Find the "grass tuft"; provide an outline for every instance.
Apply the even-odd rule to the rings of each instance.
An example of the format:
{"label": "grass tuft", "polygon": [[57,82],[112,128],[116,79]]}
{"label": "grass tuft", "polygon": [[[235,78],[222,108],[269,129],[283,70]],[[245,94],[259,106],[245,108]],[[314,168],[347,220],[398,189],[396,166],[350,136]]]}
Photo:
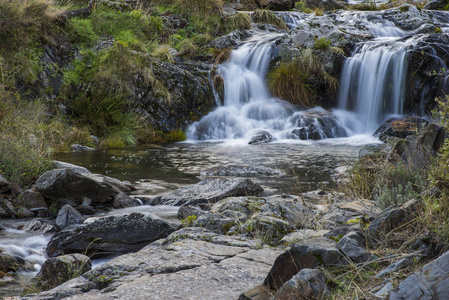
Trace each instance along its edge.
{"label": "grass tuft", "polygon": [[286,30],[290,29],[288,27],[283,20],[277,17],[271,10],[263,9],[259,9],[255,11],[254,12],[252,16],[252,21],[255,23],[264,23],[273,25],[277,28],[282,30]]}

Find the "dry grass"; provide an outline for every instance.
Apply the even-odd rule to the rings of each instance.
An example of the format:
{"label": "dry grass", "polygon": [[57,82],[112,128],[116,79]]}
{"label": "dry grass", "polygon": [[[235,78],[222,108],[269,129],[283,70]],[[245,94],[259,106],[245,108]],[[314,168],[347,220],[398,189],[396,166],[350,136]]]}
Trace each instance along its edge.
{"label": "dry grass", "polygon": [[288,26],[286,25],[284,21],[276,16],[272,11],[265,9],[259,9],[255,11],[254,12],[252,16],[252,21],[255,23],[264,23],[273,25],[277,28],[283,30],[289,30]]}
{"label": "dry grass", "polygon": [[242,30],[246,30],[251,28],[251,17],[246,13],[238,13],[228,18],[227,22],[227,26],[228,30],[238,30],[236,29]]}
{"label": "dry grass", "polygon": [[223,0],[178,0],[173,4],[183,11],[196,14],[216,14],[222,16],[223,14],[223,7],[224,3]]}

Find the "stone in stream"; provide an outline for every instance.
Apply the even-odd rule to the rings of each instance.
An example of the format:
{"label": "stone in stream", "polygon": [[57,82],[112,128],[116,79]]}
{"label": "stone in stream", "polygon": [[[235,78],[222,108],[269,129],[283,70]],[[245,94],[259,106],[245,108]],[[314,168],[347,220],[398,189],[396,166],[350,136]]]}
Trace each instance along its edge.
{"label": "stone in stream", "polygon": [[61,230],[70,225],[75,224],[79,224],[81,221],[81,217],[82,217],[81,213],[71,206],[67,204],[66,203],[59,211],[55,223],[56,221],[56,226]]}
{"label": "stone in stream", "polygon": [[8,272],[12,271],[15,272],[24,269],[24,265],[25,263],[23,260],[8,254],[4,253],[0,253],[0,271],[4,272]]}
{"label": "stone in stream", "polygon": [[253,145],[263,144],[272,142],[274,139],[272,135],[268,131],[262,130],[260,131],[259,131],[252,137],[248,143],[248,144]]}
{"label": "stone in stream", "polygon": [[81,204],[83,197],[89,197],[95,204],[111,202],[114,200],[114,196],[122,192],[129,192],[134,189],[129,183],[123,182],[113,178],[96,174],[81,174],[69,169],[55,169],[47,172],[40,176],[36,183],[36,189],[46,198],[55,201],[61,198],[66,198],[76,202],[77,204]]}
{"label": "stone in stream", "polygon": [[127,214],[116,215],[87,219],[84,223],[72,230],[64,230],[55,234],[47,245],[47,252],[50,257],[73,253],[93,253],[97,254],[106,253],[110,253],[120,254],[138,251],[146,245],[155,240],[167,237],[175,229],[164,220],[151,213],[143,212],[135,212]]}
{"label": "stone in stream", "polygon": [[263,192],[263,188],[259,184],[255,183],[248,179],[236,178],[220,178],[216,179],[207,179],[202,181],[197,184],[185,186],[161,198],[161,204],[177,206],[188,205],[205,205],[214,203],[227,197],[244,196],[259,195]]}

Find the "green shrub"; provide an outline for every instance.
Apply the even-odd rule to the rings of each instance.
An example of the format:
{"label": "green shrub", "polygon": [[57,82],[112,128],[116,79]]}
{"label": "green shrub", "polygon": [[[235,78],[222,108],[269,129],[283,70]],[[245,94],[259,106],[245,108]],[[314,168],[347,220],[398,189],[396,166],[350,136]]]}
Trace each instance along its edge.
{"label": "green shrub", "polygon": [[328,49],[331,43],[331,40],[323,37],[316,39],[314,46],[315,49],[324,50]]}

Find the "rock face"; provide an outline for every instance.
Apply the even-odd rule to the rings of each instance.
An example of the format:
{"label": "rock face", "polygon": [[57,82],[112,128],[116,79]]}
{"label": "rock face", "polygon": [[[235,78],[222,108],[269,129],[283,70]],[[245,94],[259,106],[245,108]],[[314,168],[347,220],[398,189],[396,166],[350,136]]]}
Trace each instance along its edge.
{"label": "rock face", "polygon": [[116,215],[88,219],[81,225],[73,230],[66,230],[56,233],[50,241],[47,247],[47,252],[50,257],[73,253],[116,253],[118,254],[138,251],[150,242],[166,237],[175,230],[165,221],[153,214],[144,212],[135,212],[130,214]]}
{"label": "rock face", "polygon": [[272,10],[289,10],[293,8],[294,8],[295,4],[296,1],[292,0],[256,0],[256,1],[260,7],[264,8],[268,8]]}
{"label": "rock face", "polygon": [[43,265],[41,269],[34,279],[35,284],[40,288],[44,290],[48,290],[53,288],[73,278],[80,276],[85,273],[91,270],[92,266],[90,258],[84,255],[80,254],[71,254],[47,259]]}
{"label": "rock face", "polygon": [[61,198],[69,199],[74,201],[78,204],[82,204],[83,197],[91,198],[94,204],[111,202],[114,200],[114,196],[122,192],[128,192],[131,190],[130,186],[115,179],[106,176],[89,174],[82,174],[75,172],[70,169],[53,169],[55,170],[48,171],[39,177],[36,183],[36,189],[46,198],[55,201]]}
{"label": "rock face", "polygon": [[437,259],[426,265],[421,269],[408,277],[403,281],[399,285],[396,289],[390,292],[387,298],[389,300],[421,300],[426,299],[430,300],[437,299],[446,299],[449,294],[449,252],[447,252]]}
{"label": "rock face", "polygon": [[81,221],[81,214],[75,209],[71,206],[67,204],[66,203],[59,211],[56,220],[56,225],[59,229],[63,229],[68,226],[74,224],[79,224]]}
{"label": "rock face", "polygon": [[416,134],[417,130],[421,128],[423,124],[427,125],[428,121],[424,119],[416,117],[406,117],[402,118],[391,118],[386,121],[375,131],[374,136],[378,137],[380,140],[385,141],[391,137],[395,137],[403,139],[410,135]]}
{"label": "rock face", "polygon": [[225,178],[218,179],[206,179],[197,184],[185,186],[161,198],[161,204],[178,206],[187,205],[199,205],[203,204],[214,203],[224,198],[228,197],[239,196],[260,195],[263,191],[262,187],[248,179],[234,178],[229,179]]}

